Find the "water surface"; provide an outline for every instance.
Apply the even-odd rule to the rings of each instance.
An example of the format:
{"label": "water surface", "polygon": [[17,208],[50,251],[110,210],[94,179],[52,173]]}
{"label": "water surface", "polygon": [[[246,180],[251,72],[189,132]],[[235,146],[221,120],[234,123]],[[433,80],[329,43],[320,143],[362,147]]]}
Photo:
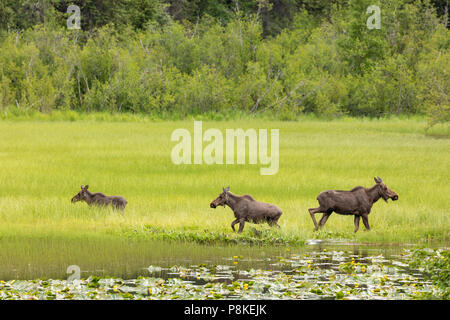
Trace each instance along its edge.
{"label": "water surface", "polygon": [[[278,261],[305,254],[312,255],[327,252],[338,252],[346,259],[354,259],[362,261],[368,257],[381,255],[386,260],[398,259],[406,248],[415,248],[409,244],[382,245],[358,244],[342,241],[320,240],[308,240],[306,245],[294,247],[278,246],[202,245],[190,243],[155,241],[144,240],[134,241],[111,239],[107,240],[101,239],[55,239],[51,238],[35,239],[0,239],[0,279],[4,280],[19,279],[28,280],[41,278],[66,279],[69,274],[66,269],[72,265],[78,266],[81,272],[81,277],[86,279],[90,276],[117,277],[124,279],[132,279],[142,276],[150,276],[149,267],[154,266],[167,270],[173,266],[184,266],[201,265],[208,266],[227,265],[232,267],[236,270],[259,269],[266,270],[287,270],[292,267]],[[313,263],[321,264],[324,269],[330,267],[330,261],[326,262],[318,260]],[[168,272],[152,275],[166,278],[170,277]],[[439,243],[436,247],[443,247]]]}

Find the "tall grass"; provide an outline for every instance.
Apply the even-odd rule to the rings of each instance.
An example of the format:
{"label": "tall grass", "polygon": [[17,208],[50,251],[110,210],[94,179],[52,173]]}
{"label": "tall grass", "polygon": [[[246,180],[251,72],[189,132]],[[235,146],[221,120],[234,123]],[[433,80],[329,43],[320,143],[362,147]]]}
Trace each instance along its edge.
{"label": "tall grass", "polygon": [[[279,223],[282,229],[268,232],[270,237],[305,239],[316,237],[341,237],[360,242],[415,242],[431,240],[448,241],[449,234],[450,152],[450,140],[433,138],[425,135],[426,122],[418,119],[366,120],[345,119],[332,121],[323,121],[312,118],[296,122],[278,122],[258,120],[208,121],[203,122],[203,130],[214,127],[225,133],[226,128],[275,128],[280,130],[280,169],[275,176],[263,176],[259,174],[260,165],[174,165],[169,157],[174,143],[170,141],[171,132],[178,128],[185,128],[193,132],[193,121],[131,121],[125,122],[101,121],[0,121],[0,238],[42,237],[64,237],[74,239],[112,237],[152,237],[151,228],[164,233],[208,234],[223,234],[237,238],[253,237],[253,226],[247,223],[242,236],[234,235],[230,227],[233,215],[229,208],[210,209],[209,204],[221,191],[223,186],[229,186],[235,194],[250,194],[258,200],[275,203],[284,211]],[[388,186],[399,194],[399,201],[386,203],[381,200],[375,204],[369,217],[372,231],[353,234],[353,217],[332,214],[322,232],[313,233],[313,225],[307,209],[317,206],[316,195],[326,189],[350,189],[357,185],[373,186],[373,176],[381,176]],[[91,191],[124,196],[129,202],[124,214],[107,209],[90,208],[84,203],[72,204],[69,199],[79,191],[81,184],[89,184]],[[268,227],[256,226],[264,232]]]}

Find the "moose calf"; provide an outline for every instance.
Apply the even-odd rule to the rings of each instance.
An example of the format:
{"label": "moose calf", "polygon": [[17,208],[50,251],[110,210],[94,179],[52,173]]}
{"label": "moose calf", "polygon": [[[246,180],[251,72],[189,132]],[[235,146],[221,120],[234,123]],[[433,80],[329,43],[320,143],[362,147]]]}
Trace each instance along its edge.
{"label": "moose calf", "polygon": [[91,193],[88,189],[89,185],[85,186],[81,185],[81,191],[72,198],[71,201],[72,203],[80,201],[84,201],[90,206],[94,205],[99,206],[107,206],[111,205],[113,208],[117,209],[124,210],[128,202],[121,196],[107,196],[102,193]]}
{"label": "moose calf", "polygon": [[223,188],[223,191],[215,200],[210,203],[210,208],[215,208],[218,206],[223,206],[228,205],[233,211],[236,219],[232,222],[231,226],[234,232],[235,230],[234,224],[240,223],[238,233],[241,233],[244,227],[245,222],[260,223],[266,222],[271,226],[279,226],[277,222],[282,213],[281,209],[275,205],[257,201],[250,195],[239,196],[234,194],[229,191],[230,187],[228,186],[227,188]]}

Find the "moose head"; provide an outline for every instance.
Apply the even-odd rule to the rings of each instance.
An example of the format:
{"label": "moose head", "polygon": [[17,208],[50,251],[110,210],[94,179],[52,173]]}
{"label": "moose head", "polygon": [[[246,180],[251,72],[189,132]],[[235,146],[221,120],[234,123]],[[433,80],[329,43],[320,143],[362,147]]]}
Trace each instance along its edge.
{"label": "moose head", "polygon": [[374,177],[374,181],[375,181],[378,187],[378,190],[379,194],[383,199],[383,200],[387,202],[389,200],[387,199],[392,199],[394,201],[398,200],[398,194],[386,186],[386,185],[382,180],[380,177]]}
{"label": "moose head", "polygon": [[223,192],[213,201],[210,203],[210,207],[212,208],[216,208],[218,206],[225,206],[228,201],[228,193],[230,189],[229,185],[227,188],[223,188]]}
{"label": "moose head", "polygon": [[81,186],[81,191],[74,196],[71,200],[72,203],[80,201],[86,201],[87,196],[87,192],[89,185],[83,186],[82,184]]}

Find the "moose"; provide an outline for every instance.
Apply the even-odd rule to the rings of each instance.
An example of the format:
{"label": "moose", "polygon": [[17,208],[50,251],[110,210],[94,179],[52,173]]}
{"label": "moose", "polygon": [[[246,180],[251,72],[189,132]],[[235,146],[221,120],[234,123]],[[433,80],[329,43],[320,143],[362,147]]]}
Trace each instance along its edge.
{"label": "moose", "polygon": [[210,203],[210,207],[215,209],[216,207],[221,206],[225,207],[227,205],[233,210],[235,219],[231,224],[231,228],[235,231],[235,224],[239,223],[239,228],[238,233],[242,232],[246,221],[257,224],[266,222],[271,226],[280,227],[277,223],[282,213],[281,209],[275,205],[267,203],[256,201],[252,196],[248,195],[239,196],[230,192],[230,186],[223,188],[223,192],[213,201]]}
{"label": "moose", "polygon": [[[349,191],[335,190],[327,190],[320,193],[317,197],[320,206],[317,208],[312,208],[308,209],[315,227],[314,231],[316,231],[324,226],[327,220],[332,213],[333,212],[344,215],[354,215],[354,232],[358,232],[360,219],[362,218],[364,225],[367,230],[370,230],[368,216],[374,203],[382,197],[387,203],[388,199],[398,200],[398,194],[387,187],[380,177],[375,177],[374,179],[376,183],[373,187],[369,188],[358,186]],[[320,220],[318,224],[314,216],[317,213],[323,213],[321,220]]]}
{"label": "moose", "polygon": [[85,186],[81,185],[81,191],[74,196],[71,200],[72,204],[79,201],[84,201],[90,206],[94,205],[99,206],[107,206],[111,205],[115,209],[119,209],[123,211],[126,207],[127,203],[126,199],[121,196],[107,196],[102,193],[91,193],[88,189],[90,185]]}

